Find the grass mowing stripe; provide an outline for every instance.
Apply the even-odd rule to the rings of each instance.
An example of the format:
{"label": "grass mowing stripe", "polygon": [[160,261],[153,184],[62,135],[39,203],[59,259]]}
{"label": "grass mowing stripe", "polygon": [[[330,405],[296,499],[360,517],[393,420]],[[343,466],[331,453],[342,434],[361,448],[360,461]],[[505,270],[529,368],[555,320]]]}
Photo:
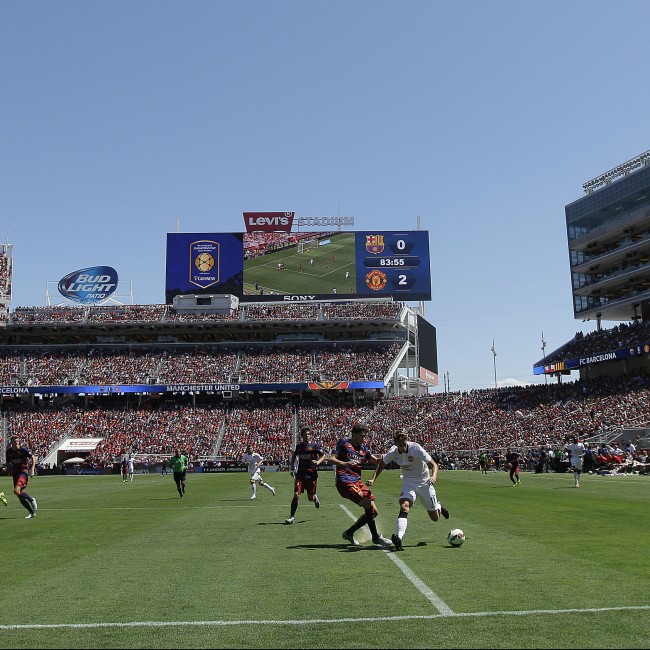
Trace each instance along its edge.
{"label": "grass mowing stripe", "polygon": [[[384,550],[388,558],[394,562],[406,577],[420,592],[442,615],[449,616],[454,614],[453,610],[443,601],[423,582],[411,570],[402,560],[396,557],[389,550]],[[340,506],[353,521],[357,519],[349,509],[340,503]]]}

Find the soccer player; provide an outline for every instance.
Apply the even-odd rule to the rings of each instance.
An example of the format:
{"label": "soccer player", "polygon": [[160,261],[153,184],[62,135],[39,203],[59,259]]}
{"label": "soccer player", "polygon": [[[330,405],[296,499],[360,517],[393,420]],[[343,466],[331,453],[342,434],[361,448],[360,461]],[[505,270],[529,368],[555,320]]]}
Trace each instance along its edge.
{"label": "soccer player", "polygon": [[570,462],[573,472],[576,489],[580,487],[580,478],[583,468],[583,461],[586,451],[585,445],[580,441],[578,437],[575,437],[572,443],[568,445],[567,449],[569,454]]}
{"label": "soccer player", "polygon": [[509,471],[509,477],[514,486],[519,486],[521,482],[519,477],[520,469],[520,464],[522,457],[520,453],[515,451],[510,448],[507,448],[505,458],[507,467]]}
{"label": "soccer player", "polygon": [[264,482],[261,475],[261,470],[263,459],[259,453],[253,452],[250,445],[248,445],[242,459],[243,462],[248,465],[248,469],[250,476],[250,482],[252,489],[252,496],[249,498],[252,500],[256,499],[257,488],[257,484],[268,489],[275,496],[276,492],[274,487]]}
{"label": "soccer player", "polygon": [[134,465],[135,461],[131,455],[129,455],[127,460],[128,472],[129,479],[132,483],[134,476]]}
{"label": "soccer player", "polygon": [[317,469],[327,457],[318,444],[309,442],[311,431],[309,427],[302,427],[300,431],[301,442],[296,446],[291,459],[290,466],[294,475],[294,494],[291,503],[290,517],[284,521],[288,524],[294,524],[295,515],[299,502],[300,495],[306,491],[309,501],[313,502],[316,508],[320,508],[320,502],[316,493],[317,489]]}
{"label": "soccer player", "polygon": [[362,466],[369,462],[380,463],[381,457],[373,456],[363,441],[364,437],[368,430],[365,426],[357,424],[352,427],[350,438],[339,440],[329,459],[335,465],[336,481],[336,486],[339,493],[343,498],[350,500],[364,509],[364,514],[359,517],[353,525],[344,531],[342,535],[343,539],[355,546],[360,546],[359,542],[354,537],[354,533],[366,524],[370,530],[373,543],[382,546],[389,546],[391,542],[379,533],[375,521],[378,511],[374,502],[375,497],[361,479]]}
{"label": "soccer player", "polygon": [[127,483],[128,479],[128,460],[125,456],[121,462],[121,469],[122,481]]}
{"label": "soccer player", "polygon": [[488,456],[486,452],[487,451],[481,451],[481,452],[478,457],[479,461],[480,470],[482,474],[487,474],[488,472],[487,467],[488,469]]}
{"label": "soccer player", "polygon": [[168,463],[173,473],[173,478],[176,484],[176,487],[181,499],[183,499],[186,491],[186,473],[188,465],[188,458],[186,455],[182,454],[180,449],[176,449],[175,455],[170,458]]}
{"label": "soccer player", "polygon": [[417,443],[409,441],[406,431],[394,434],[395,444],[382,458],[376,468],[371,479],[366,482],[367,486],[372,486],[385,467],[394,462],[399,466],[402,474],[402,488],[399,500],[400,508],[397,521],[397,529],[391,538],[396,550],[403,550],[403,540],[408,524],[408,516],[411,508],[419,495],[431,521],[437,522],[441,514],[446,519],[450,518],[448,510],[438,501],[434,485],[437,479],[438,465],[423,447]]}
{"label": "soccer player", "polygon": [[34,476],[36,461],[37,460],[27,448],[21,445],[19,436],[15,435],[10,437],[10,446],[6,451],[6,461],[8,466],[11,466],[11,470],[13,479],[14,493],[21,504],[30,513],[24,518],[29,519],[35,517],[38,506],[36,500],[25,492],[30,477]]}

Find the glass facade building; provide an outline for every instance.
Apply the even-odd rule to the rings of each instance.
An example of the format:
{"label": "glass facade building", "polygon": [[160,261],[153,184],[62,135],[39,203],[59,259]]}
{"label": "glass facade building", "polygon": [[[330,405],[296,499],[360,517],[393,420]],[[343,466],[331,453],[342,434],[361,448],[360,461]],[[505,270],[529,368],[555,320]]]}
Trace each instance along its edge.
{"label": "glass facade building", "polygon": [[585,320],[614,321],[650,320],[650,151],[583,185],[587,195],[565,206],[574,311],[575,317]]}

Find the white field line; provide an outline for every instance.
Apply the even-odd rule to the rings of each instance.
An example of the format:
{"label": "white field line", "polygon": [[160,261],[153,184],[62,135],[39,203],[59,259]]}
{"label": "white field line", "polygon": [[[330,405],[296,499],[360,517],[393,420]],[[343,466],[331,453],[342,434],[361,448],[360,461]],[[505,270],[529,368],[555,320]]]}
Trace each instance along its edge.
{"label": "white field line", "polygon": [[[448,616],[454,615],[453,610],[429,588],[426,584],[421,581],[403,561],[388,550],[384,549],[386,556],[394,562],[406,577],[435,608],[439,611],[441,615]],[[340,506],[352,520],[356,521],[357,517],[345,506],[340,503]]]}
{"label": "white field line", "polygon": [[319,619],[285,620],[237,620],[225,621],[221,620],[207,621],[143,621],[103,623],[68,623],[46,624],[0,625],[0,631],[44,630],[53,629],[76,629],[125,628],[158,628],[183,626],[192,627],[215,627],[265,625],[293,626],[325,625],[341,623],[382,622],[418,620],[428,620],[456,618],[472,618],[540,615],[561,615],[573,613],[592,613],[632,611],[645,611],[650,610],[649,606],[633,606],[554,610],[497,611],[489,612],[455,613],[450,615],[442,614],[374,617]]}

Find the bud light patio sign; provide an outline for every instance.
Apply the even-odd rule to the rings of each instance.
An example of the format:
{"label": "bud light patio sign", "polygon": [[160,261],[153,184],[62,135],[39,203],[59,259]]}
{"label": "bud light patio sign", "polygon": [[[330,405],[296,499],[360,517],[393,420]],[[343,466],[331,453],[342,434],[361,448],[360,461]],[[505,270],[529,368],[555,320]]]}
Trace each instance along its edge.
{"label": "bud light patio sign", "polygon": [[97,266],[78,270],[67,275],[58,282],[58,289],[62,296],[77,303],[89,305],[96,304],[106,300],[116,291],[118,283],[118,275],[116,270],[108,266]]}

